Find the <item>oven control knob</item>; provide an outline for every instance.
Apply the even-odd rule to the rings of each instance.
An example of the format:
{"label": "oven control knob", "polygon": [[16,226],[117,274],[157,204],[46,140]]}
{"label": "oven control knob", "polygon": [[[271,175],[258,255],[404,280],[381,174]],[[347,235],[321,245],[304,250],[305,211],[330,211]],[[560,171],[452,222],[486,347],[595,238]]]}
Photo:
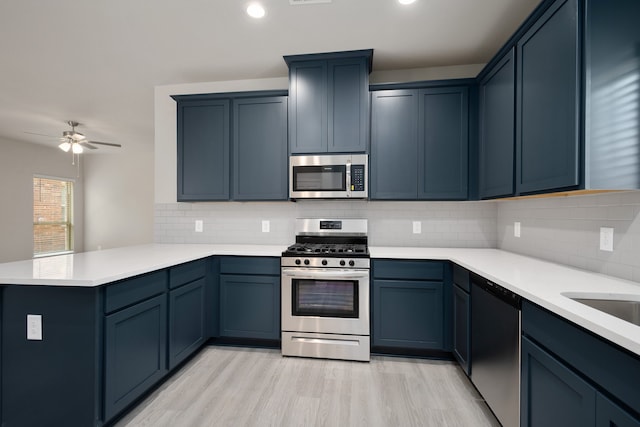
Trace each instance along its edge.
{"label": "oven control knob", "polygon": [[349,262],[349,266],[353,267],[355,265],[355,261],[354,260],[350,260]]}
{"label": "oven control knob", "polygon": [[346,264],[344,260],[341,260],[340,263],[341,266],[345,266],[345,264]]}
{"label": "oven control knob", "polygon": [[300,265],[301,264],[301,260],[300,259],[296,259],[295,262],[296,265]]}
{"label": "oven control knob", "polygon": [[325,258],[325,260],[322,260],[322,265],[325,266],[329,263],[328,262]]}
{"label": "oven control knob", "polygon": [[304,262],[305,265],[309,265],[310,262],[309,259],[305,259]]}

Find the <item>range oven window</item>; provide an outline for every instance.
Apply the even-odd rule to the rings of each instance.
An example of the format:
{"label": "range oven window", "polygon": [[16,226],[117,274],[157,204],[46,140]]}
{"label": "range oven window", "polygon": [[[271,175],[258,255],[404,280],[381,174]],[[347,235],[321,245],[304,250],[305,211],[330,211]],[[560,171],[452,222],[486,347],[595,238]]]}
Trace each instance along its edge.
{"label": "range oven window", "polygon": [[293,166],[293,183],[294,191],[346,191],[346,165],[334,165],[332,166]]}
{"label": "range oven window", "polygon": [[358,280],[322,280],[294,279],[292,282],[292,315],[297,316],[313,316],[326,317],[359,318],[358,295]]}

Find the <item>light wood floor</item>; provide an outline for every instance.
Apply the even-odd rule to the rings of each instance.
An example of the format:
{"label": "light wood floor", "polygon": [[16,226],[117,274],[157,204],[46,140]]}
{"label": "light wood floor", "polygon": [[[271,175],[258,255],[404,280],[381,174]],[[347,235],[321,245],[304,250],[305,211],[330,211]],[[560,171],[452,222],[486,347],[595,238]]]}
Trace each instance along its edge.
{"label": "light wood floor", "polygon": [[195,426],[444,426],[500,426],[481,398],[458,366],[451,362],[408,358],[373,356],[370,363],[283,357],[278,350],[211,346],[205,349],[118,423],[117,427],[150,426],[190,427]]}

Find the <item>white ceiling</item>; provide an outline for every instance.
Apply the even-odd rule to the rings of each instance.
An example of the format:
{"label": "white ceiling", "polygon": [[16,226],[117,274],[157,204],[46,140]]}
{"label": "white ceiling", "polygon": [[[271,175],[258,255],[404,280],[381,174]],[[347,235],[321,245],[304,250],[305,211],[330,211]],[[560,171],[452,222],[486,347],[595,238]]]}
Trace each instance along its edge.
{"label": "white ceiling", "polygon": [[[153,92],[156,85],[287,76],[283,55],[374,48],[373,70],[391,70],[486,63],[541,0],[419,0],[411,6],[400,6],[396,0],[335,0],[330,4],[289,5],[289,0],[261,0],[268,12],[263,20],[250,19],[243,11],[248,2],[241,0],[2,0],[0,5],[0,138],[36,143],[57,144],[57,140],[23,133],[32,132],[57,136],[67,129],[66,121],[73,119],[83,124],[78,130],[94,140],[120,143],[129,148],[140,146],[151,148],[153,143]],[[101,147],[102,152],[113,152],[118,149]]]}

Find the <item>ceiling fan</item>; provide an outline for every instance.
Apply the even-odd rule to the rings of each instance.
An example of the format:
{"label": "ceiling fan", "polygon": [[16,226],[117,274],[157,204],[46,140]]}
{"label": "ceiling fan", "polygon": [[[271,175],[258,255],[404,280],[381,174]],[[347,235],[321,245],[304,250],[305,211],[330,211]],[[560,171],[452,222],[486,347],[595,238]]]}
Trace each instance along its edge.
{"label": "ceiling fan", "polygon": [[122,147],[120,144],[87,140],[87,138],[81,133],[76,131],[75,129],[80,123],[71,120],[66,122],[72,129],[64,131],[63,130],[62,137],[58,137],[30,132],[24,132],[30,134],[50,137],[59,139],[61,143],[57,146],[63,151],[68,152],[71,150],[73,154],[79,154],[83,152],[85,148],[92,150],[97,149],[96,145],[102,145],[116,147]]}

